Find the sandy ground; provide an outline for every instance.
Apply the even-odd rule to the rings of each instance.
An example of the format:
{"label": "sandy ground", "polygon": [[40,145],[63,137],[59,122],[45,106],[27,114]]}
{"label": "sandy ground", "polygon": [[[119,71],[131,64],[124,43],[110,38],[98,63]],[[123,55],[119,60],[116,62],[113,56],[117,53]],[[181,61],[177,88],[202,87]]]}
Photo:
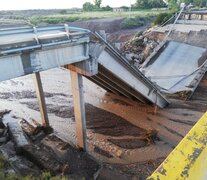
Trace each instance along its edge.
{"label": "sandy ground", "polygon": [[[154,107],[146,105],[118,96],[108,93],[88,80],[84,78],[84,91],[86,106],[87,128],[87,138],[88,152],[104,164],[111,164],[106,167],[112,166],[119,169],[121,173],[129,175],[130,179],[133,177],[147,177],[162,161],[166,157],[193,126],[206,110],[207,106],[207,102],[204,93],[206,92],[205,88],[207,82],[206,76],[195,93],[191,101],[184,102],[179,100],[171,100],[171,105],[165,109],[154,112]],[[62,139],[75,145],[76,136],[75,131],[75,121],[73,111],[73,100],[71,92],[70,77],[69,71],[61,69],[53,69],[41,73],[44,91],[45,92],[47,107],[51,126],[54,128],[56,134]],[[26,76],[6,81],[0,83],[0,110],[10,109],[15,116],[29,120],[34,119],[41,122],[40,114],[38,110],[37,100],[31,75]],[[150,134],[154,131],[158,131],[153,140]]]}

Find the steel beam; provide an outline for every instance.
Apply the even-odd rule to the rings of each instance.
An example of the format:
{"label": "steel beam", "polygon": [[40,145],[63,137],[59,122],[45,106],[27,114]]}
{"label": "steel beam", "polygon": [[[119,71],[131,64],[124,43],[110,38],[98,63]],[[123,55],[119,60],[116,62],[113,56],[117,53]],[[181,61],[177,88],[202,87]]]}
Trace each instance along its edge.
{"label": "steel beam", "polygon": [[83,90],[83,86],[82,75],[78,74],[77,72],[71,71],[70,70],[71,80],[72,89],[74,104],[74,108],[76,127],[77,145],[77,147],[81,149],[86,150],[86,123],[85,110],[84,97]]}
{"label": "steel beam", "polygon": [[[162,108],[169,104],[169,103],[166,98],[162,95],[156,85],[155,85],[148,79],[144,76],[144,74],[134,67],[130,65],[126,58],[121,55],[121,53],[114,48],[108,43],[97,33],[95,33],[96,38],[99,39],[100,43],[94,44],[91,45],[90,55],[96,57],[99,64],[99,66],[104,67],[107,71],[107,73],[101,74],[106,77],[108,76],[113,78],[112,82],[119,86],[120,90],[123,88],[125,90],[122,94],[126,96],[126,91],[135,98],[145,103],[149,103],[150,102],[157,105]],[[99,71],[101,72],[100,68]],[[99,45],[102,44],[102,46]]]}
{"label": "steel beam", "polygon": [[107,48],[103,50],[98,59],[99,64],[103,66],[111,74],[118,79],[117,82],[121,81],[123,85],[124,83],[125,85],[125,89],[128,89],[133,96],[143,102],[144,100],[147,104],[150,100],[151,103],[156,104],[161,108],[165,107],[168,103],[168,102],[161,94],[158,89],[154,86],[152,82],[151,82],[145,77],[139,73],[138,73],[131,67],[124,62],[120,60],[120,57],[117,57],[111,50]]}

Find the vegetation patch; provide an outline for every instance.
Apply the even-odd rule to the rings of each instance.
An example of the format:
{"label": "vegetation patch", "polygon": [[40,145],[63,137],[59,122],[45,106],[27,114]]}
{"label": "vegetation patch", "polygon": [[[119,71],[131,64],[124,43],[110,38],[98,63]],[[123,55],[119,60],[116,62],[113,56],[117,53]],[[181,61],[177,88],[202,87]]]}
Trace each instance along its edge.
{"label": "vegetation patch", "polygon": [[[167,22],[171,17],[173,17],[174,13],[170,12],[166,12],[158,14],[154,22],[155,25],[160,25]],[[172,23],[175,19],[176,18],[173,18],[167,23]]]}
{"label": "vegetation patch", "polygon": [[76,16],[34,16],[30,19],[30,23],[36,25],[38,25],[40,23],[55,24],[70,22],[72,22],[80,20],[87,20],[87,18],[80,17]]}
{"label": "vegetation patch", "polygon": [[[139,24],[143,24],[143,21],[147,20],[147,18],[158,15],[160,12],[161,11],[145,10],[141,10],[137,11],[117,12],[107,11],[85,12],[81,12],[66,14],[43,15],[40,14],[40,16],[31,16],[28,20],[22,17],[22,19],[29,21],[31,24],[35,25],[39,25],[40,23],[51,24],[61,24],[71,22],[87,20],[93,19],[108,18],[123,17],[127,19],[124,23],[127,27],[128,25],[126,24],[134,24],[137,22],[131,22],[134,21],[140,21],[136,23]],[[135,27],[135,25],[130,25],[133,27]]]}
{"label": "vegetation patch", "polygon": [[3,180],[34,180],[38,179],[45,180],[64,180],[68,179],[66,177],[61,175],[57,176],[53,176],[49,173],[51,172],[44,172],[38,177],[27,176],[23,177],[18,176],[17,174],[11,173],[6,172],[5,170],[8,168],[9,164],[6,158],[2,155],[0,155],[0,179]]}
{"label": "vegetation patch", "polygon": [[137,17],[127,18],[126,18],[122,21],[121,26],[122,29],[129,29],[136,28],[142,26],[151,20],[152,20],[153,17],[151,16],[145,16],[147,17],[139,16],[135,16]]}

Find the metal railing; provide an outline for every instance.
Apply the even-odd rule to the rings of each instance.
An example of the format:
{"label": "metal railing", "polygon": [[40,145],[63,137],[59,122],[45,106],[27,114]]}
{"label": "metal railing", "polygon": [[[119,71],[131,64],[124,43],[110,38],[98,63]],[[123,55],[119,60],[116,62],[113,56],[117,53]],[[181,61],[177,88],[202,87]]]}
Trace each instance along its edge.
{"label": "metal railing", "polygon": [[55,26],[47,27],[28,27],[14,28],[0,29],[0,55],[3,55],[11,53],[15,53],[21,51],[28,50],[32,50],[45,47],[58,45],[76,42],[80,39],[84,37],[88,37],[88,35],[89,31],[81,28],[71,27],[66,24],[64,25]]}

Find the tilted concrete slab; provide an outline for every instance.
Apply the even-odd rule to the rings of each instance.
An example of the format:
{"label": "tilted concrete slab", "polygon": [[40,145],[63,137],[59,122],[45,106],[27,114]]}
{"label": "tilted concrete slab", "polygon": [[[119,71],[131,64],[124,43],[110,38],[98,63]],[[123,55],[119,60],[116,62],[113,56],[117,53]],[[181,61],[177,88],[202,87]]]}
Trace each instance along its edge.
{"label": "tilted concrete slab", "polygon": [[153,85],[153,83],[149,80],[138,70],[131,66],[127,60],[115,49],[110,45],[102,38],[96,33],[97,38],[102,42],[99,43],[94,45],[94,44],[90,45],[90,54],[97,60],[99,65],[98,70],[98,74],[89,78],[91,80],[105,89],[114,93],[123,95],[129,98],[136,99],[144,103],[148,103],[155,104],[162,108],[166,106],[168,103],[164,96],[162,96],[157,87]]}
{"label": "tilted concrete slab", "polygon": [[165,44],[160,51],[160,52],[153,57],[147,62],[145,64],[141,69],[145,76],[149,78],[159,86],[163,92],[172,94],[183,91],[194,91],[202,77],[205,73],[207,64],[206,62],[207,56],[207,49],[198,47],[182,43],[171,41]]}

